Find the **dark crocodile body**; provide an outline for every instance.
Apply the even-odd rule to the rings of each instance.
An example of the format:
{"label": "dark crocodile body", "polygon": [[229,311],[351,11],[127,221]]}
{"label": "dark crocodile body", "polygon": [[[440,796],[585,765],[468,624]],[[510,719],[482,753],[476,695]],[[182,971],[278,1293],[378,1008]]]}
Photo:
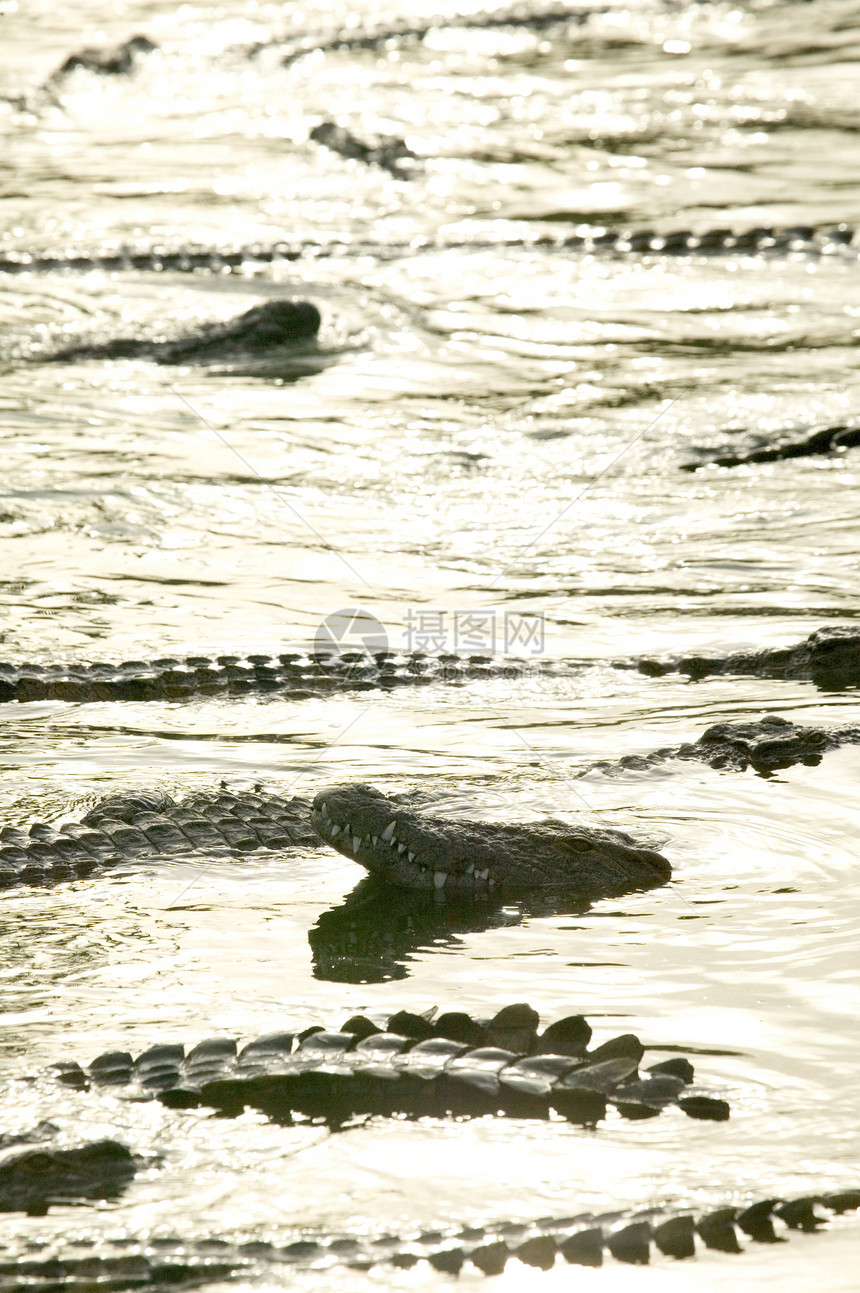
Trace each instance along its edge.
{"label": "dark crocodile body", "polygon": [[36,822],[28,828],[0,827],[0,889],[16,884],[48,884],[84,876],[119,863],[165,855],[214,854],[245,854],[258,849],[279,850],[295,846],[318,848],[322,842],[309,824],[309,803],[299,798],[286,799],[270,792],[231,792],[224,790],[193,794],[178,802],[158,791],[111,796],[101,801],[78,822],[58,827]]}
{"label": "dark crocodile body", "polygon": [[276,692],[295,700],[348,690],[388,690],[437,682],[455,684],[484,679],[514,678],[526,672],[564,672],[566,665],[504,657],[441,655],[349,652],[340,654],[290,652],[278,655],[224,655],[214,658],[194,656],[119,663],[78,663],[53,665],[0,663],[0,702],[45,700],[92,701],[177,701],[202,696],[235,696]]}
{"label": "dark crocodile body", "polygon": [[285,1268],[330,1269],[333,1265],[360,1270],[410,1269],[425,1261],[437,1272],[454,1276],[463,1272],[501,1275],[511,1257],[535,1270],[551,1270],[560,1260],[575,1266],[599,1268],[607,1256],[624,1264],[644,1265],[661,1255],[678,1261],[699,1256],[708,1249],[725,1254],[743,1253],[746,1241],[768,1244],[783,1240],[793,1232],[818,1233],[832,1217],[860,1208],[860,1189],[783,1199],[778,1197],[731,1203],[707,1212],[670,1208],[542,1218],[534,1222],[508,1222],[400,1237],[389,1234],[370,1240],[366,1236],[303,1234],[292,1240],[235,1244],[219,1238],[207,1241],[160,1238],[143,1244],[124,1237],[101,1242],[98,1253],[89,1254],[80,1240],[73,1246],[56,1243],[50,1256],[0,1257],[0,1293],[92,1293],[96,1289],[117,1290],[140,1287],[191,1287],[233,1277],[285,1277]]}
{"label": "dark crocodile body", "polygon": [[135,1159],[125,1146],[110,1139],[67,1149],[58,1148],[48,1145],[26,1150],[0,1160],[0,1213],[21,1211],[34,1216],[45,1215],[52,1204],[114,1199],[119,1196],[134,1177],[136,1170]]}
{"label": "dark crocodile body", "polygon": [[377,879],[410,889],[467,896],[488,894],[504,888],[558,886],[584,896],[619,894],[659,886],[671,879],[671,867],[663,856],[620,831],[573,826],[556,820],[528,823],[471,822],[431,816],[364,784],[351,784],[323,790],[314,798],[311,824],[325,842],[364,867]]}
{"label": "dark crocodile body", "polygon": [[691,1087],[694,1071],[689,1061],[678,1056],[653,1065],[641,1078],[638,1070],[645,1049],[637,1037],[627,1033],[589,1051],[592,1030],[582,1015],[566,1017],[538,1033],[539,1015],[523,1003],[502,1008],[491,1020],[476,1020],[461,1012],[418,1015],[402,1011],[378,1023],[365,1016],[353,1016],[335,1033],[316,1028],[270,1033],[239,1048],[235,1038],[203,1040],[186,1053],[181,1044],[156,1045],[134,1059],[128,1052],[106,1052],[85,1068],[72,1061],[59,1062],[52,1071],[59,1082],[74,1089],[109,1088],[133,1099],[156,1098],[172,1109],[209,1107],[228,1117],[253,1107],[281,1124],[311,1118],[337,1128],[356,1115],[426,1117],[502,1115],[546,1119],[553,1113],[573,1123],[593,1125],[605,1117],[608,1102],[630,1120],[654,1117],[671,1104],[696,1120],[728,1120],[729,1104]]}
{"label": "dark crocodile body", "polygon": [[756,652],[740,652],[722,656],[686,655],[661,660],[642,658],[635,661],[633,667],[653,678],[677,672],[696,680],[714,674],[752,676],[773,679],[810,680],[823,689],[836,690],[860,685],[860,630],[853,627],[827,626],[813,632],[805,640],[791,647],[766,649]]}
{"label": "dark crocodile body", "polygon": [[[274,654],[168,657],[144,661],[49,664],[0,662],[0,703],[57,700],[76,702],[129,701],[176,701],[208,696],[234,696],[273,693],[297,700],[342,691],[390,690],[433,683],[457,684],[527,676],[570,676],[593,663],[587,660],[522,659],[504,656],[380,652],[310,653],[297,651]],[[779,679],[810,680],[820,687],[834,689],[860,685],[860,629],[827,625],[794,646],[719,656],[689,655],[661,659],[647,658],[613,662],[616,668],[635,669],[651,677],[679,673],[696,680],[712,674],[737,674]]]}
{"label": "dark crocodile body", "polygon": [[[541,31],[561,25],[582,24],[593,14],[606,11],[601,6],[588,7],[563,5],[535,12],[519,9],[442,18],[410,26],[386,27],[375,30],[342,30],[325,39],[313,36],[273,43],[287,44],[288,50],[281,61],[287,66],[308,54],[370,51],[383,48],[394,43],[419,42],[438,29],[491,30],[507,27],[523,27],[533,31]],[[248,47],[247,51],[251,56],[271,47],[271,42]]]}
{"label": "dark crocodile body", "polygon": [[813,429],[803,428],[788,433],[765,447],[752,447],[731,452],[704,451],[701,461],[683,464],[682,470],[694,472],[708,466],[733,467],[825,455],[838,455],[851,448],[860,446],[860,426],[854,423],[845,422]]}
{"label": "dark crocodile body", "polygon": [[379,166],[398,178],[410,178],[419,160],[403,139],[391,136],[381,136],[372,144],[360,139],[341,126],[333,122],[323,122],[312,129],[309,136],[311,140],[351,160],[359,160],[366,164]]}
{"label": "dark crocodile body", "polygon": [[219,362],[241,354],[256,355],[315,338],[321,321],[318,309],[311,302],[291,300],[271,300],[252,308],[237,317],[222,324],[206,326],[197,333],[168,341],[122,338],[99,344],[84,344],[68,347],[42,358],[41,362],[73,362],[78,360],[143,358],[166,365]]}
{"label": "dark crocodile body", "polygon": [[664,747],[646,755],[628,755],[615,762],[599,761],[586,771],[600,771],[610,775],[629,770],[643,770],[674,759],[703,762],[714,768],[742,772],[749,768],[764,776],[796,764],[816,766],[826,752],[848,744],[860,744],[860,728],[849,726],[833,729],[809,727],[793,723],[775,715],[768,715],[758,721],[717,723],[708,728],[696,742],[674,747]]}
{"label": "dark crocodile body", "polygon": [[146,35],[139,34],[116,46],[107,48],[87,48],[68,56],[58,69],[50,76],[48,84],[61,81],[79,69],[101,75],[125,75],[134,70],[141,55],[154,52],[158,48]]}
{"label": "dark crocodile body", "polygon": [[239,248],[123,248],[102,255],[56,256],[19,252],[0,257],[0,273],[75,271],[209,272],[219,275],[254,265],[353,255],[392,260],[424,252],[522,249],[574,254],[613,255],[709,256],[720,255],[798,255],[857,259],[857,229],[843,224],[832,226],[797,226],[783,229],[759,227],[735,231],[722,227],[695,234],[686,229],[659,233],[651,229],[611,229],[601,226],[581,227],[576,233],[462,242],[428,240],[401,244],[285,242]]}

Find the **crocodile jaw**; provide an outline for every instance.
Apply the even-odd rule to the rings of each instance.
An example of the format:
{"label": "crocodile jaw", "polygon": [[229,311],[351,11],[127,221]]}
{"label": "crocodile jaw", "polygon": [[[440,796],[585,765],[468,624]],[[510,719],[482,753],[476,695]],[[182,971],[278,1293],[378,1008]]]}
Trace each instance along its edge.
{"label": "crocodile jaw", "polygon": [[454,896],[486,896],[503,888],[557,887],[590,897],[655,887],[671,879],[671,866],[661,854],[640,846],[621,831],[587,829],[550,821],[528,824],[483,823],[437,818],[408,809],[368,785],[357,783],[324,790],[314,800],[310,822],[323,840],[382,880],[403,887]]}
{"label": "crocodile jaw", "polygon": [[451,853],[441,854],[420,831],[421,818],[367,784],[355,783],[332,788],[317,795],[312,803],[311,823],[323,840],[382,880],[408,889],[477,895],[487,895],[495,884],[485,868],[455,861]]}

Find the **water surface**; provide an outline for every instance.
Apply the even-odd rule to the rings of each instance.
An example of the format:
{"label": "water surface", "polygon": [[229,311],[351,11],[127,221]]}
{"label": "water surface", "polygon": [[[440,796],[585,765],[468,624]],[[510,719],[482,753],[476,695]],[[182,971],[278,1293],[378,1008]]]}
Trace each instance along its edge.
{"label": "water surface", "polygon": [[[342,1231],[369,1235],[677,1202],[691,1207],[857,1185],[858,749],[765,778],[679,763],[607,779],[587,765],[696,738],[712,722],[771,713],[814,724],[858,722],[858,697],[792,681],[650,679],[609,665],[632,655],[786,644],[856,617],[860,453],[683,473],[710,450],[759,446],[789,429],[850,420],[857,406],[857,254],[589,255],[549,243],[589,226],[665,230],[852,222],[857,216],[857,3],[608,4],[559,24],[480,25],[480,5],[330,5],[4,4],[0,80],[4,257],[92,258],[90,266],[0,273],[3,372],[0,627],[3,659],[44,661],[281,651],[312,642],[321,618],[345,606],[366,606],[402,648],[422,611],[452,649],[455,612],[545,616],[544,656],[581,662],[560,674],[293,701],[276,697],[126,705],[37,703],[0,706],[3,823],[75,817],[105,792],[142,785],[174,791],[259,780],[305,793],[350,778],[439,792],[448,811],[479,819],[560,817],[627,828],[662,846],[676,873],[667,889],[592,904],[511,903],[496,911],[412,911],[406,901],[359,911],[348,902],[362,870],[332,853],[130,867],[52,890],[12,890],[1,896],[3,1130],[54,1121],[63,1142],[109,1134],[161,1157],[115,1205],[0,1221],[0,1244],[167,1236],[255,1239]],[[610,1116],[595,1134],[559,1122],[373,1123],[339,1133],[177,1112],[20,1081],[62,1057],[345,1019],[358,1010],[458,1008],[486,1015],[517,999],[533,1002],[545,1021],[582,1011],[600,1039],[633,1030],[650,1046],[697,1051],[700,1078],[733,1106],[730,1124],[696,1123],[673,1110],[646,1124]],[[165,369],[145,360],[46,363],[56,349],[122,337],[170,338],[282,295],[315,301],[324,322],[312,357]],[[729,1272],[752,1288],[853,1290],[858,1223],[847,1217],[831,1233],[736,1257],[576,1274],[600,1289],[717,1288]],[[121,42],[141,31],[159,46],[127,75],[49,77],[72,50]],[[416,157],[408,175],[339,155],[308,136],[331,119],[365,140],[400,137]],[[117,250],[250,252],[235,272],[104,268]],[[350,1290],[445,1285],[445,1276],[381,1269],[290,1274],[298,1287]],[[418,27],[428,34],[359,50],[330,48],[338,31]],[[513,1262],[496,1288],[532,1287],[538,1275]],[[281,1274],[263,1273],[242,1288],[281,1287]],[[275,246],[305,249],[298,259],[270,258]]]}

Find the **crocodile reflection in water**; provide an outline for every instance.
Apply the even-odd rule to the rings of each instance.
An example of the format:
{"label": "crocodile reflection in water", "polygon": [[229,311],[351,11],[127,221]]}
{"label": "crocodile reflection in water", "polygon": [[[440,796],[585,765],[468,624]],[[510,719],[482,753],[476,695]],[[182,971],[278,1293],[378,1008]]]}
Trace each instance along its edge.
{"label": "crocodile reflection in water", "polygon": [[503,897],[461,898],[393,888],[369,876],[360,881],[341,904],[323,912],[308,933],[315,979],[347,983],[378,983],[408,978],[410,963],[420,951],[443,948],[460,949],[465,936],[517,925],[525,919],[586,915],[592,903],[553,886],[508,894]]}

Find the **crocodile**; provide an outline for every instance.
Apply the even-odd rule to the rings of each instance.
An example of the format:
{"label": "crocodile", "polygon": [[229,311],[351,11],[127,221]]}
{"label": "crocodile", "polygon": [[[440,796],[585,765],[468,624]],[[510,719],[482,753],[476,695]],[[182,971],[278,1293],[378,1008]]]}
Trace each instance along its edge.
{"label": "crocodile", "polygon": [[570,1215],[428,1231],[405,1236],[307,1232],[273,1241],[231,1242],[222,1238],[203,1240],[165,1236],[137,1242],[126,1234],[97,1241],[77,1238],[72,1243],[60,1236],[41,1244],[39,1254],[0,1255],[0,1293],[89,1293],[93,1290],[147,1287],[191,1287],[237,1277],[283,1278],[284,1268],[330,1271],[333,1266],[362,1271],[407,1270],[426,1262],[434,1271],[456,1277],[460,1272],[499,1276],[512,1258],[533,1270],[549,1271],[561,1260],[578,1267],[602,1267],[606,1256],[628,1265],[649,1265],[652,1256],[683,1260],[702,1256],[702,1248],[724,1254],[742,1254],[741,1238],[768,1245],[785,1240],[791,1233],[818,1234],[833,1218],[860,1208],[860,1189],[847,1189],[795,1197],[774,1197],[728,1202],[707,1211],[679,1206]]}
{"label": "crocodile", "polygon": [[363,141],[335,122],[326,121],[318,124],[310,131],[309,139],[350,160],[357,160],[369,165],[375,165],[390,172],[394,177],[406,179],[410,178],[419,159],[402,138],[391,136],[381,136],[372,144]]}
{"label": "crocodile", "polygon": [[[50,1145],[25,1150],[0,1160],[0,1212],[24,1212],[32,1216],[44,1216],[52,1205],[98,1200],[112,1200],[119,1197],[134,1177],[138,1162],[125,1145],[113,1140],[106,1139],[70,1148],[56,1148]],[[27,1136],[8,1138],[26,1140]]]}
{"label": "crocodile", "polygon": [[[621,893],[662,884],[671,878],[671,866],[658,852],[640,845],[622,831],[574,827],[558,821],[506,825],[449,820],[417,813],[410,794],[387,796],[369,786],[352,783],[317,796],[313,806],[300,797],[285,798],[262,788],[234,793],[225,788],[192,794],[178,802],[160,791],[112,795],[100,801],[75,824],[32,823],[29,828],[0,827],[0,888],[20,883],[45,884],[80,877],[121,862],[172,854],[244,854],[258,849],[317,848],[328,843],[385,881],[407,889],[442,891],[444,873],[450,894],[481,897],[505,888],[552,886],[585,896]],[[351,832],[341,832],[332,816],[345,813]],[[383,842],[370,842],[378,827]]]}
{"label": "crocodile", "polygon": [[578,226],[576,232],[457,241],[428,238],[399,243],[287,241],[236,248],[170,247],[161,246],[147,250],[133,246],[97,255],[56,255],[12,250],[0,259],[0,273],[92,272],[99,270],[108,273],[127,271],[185,273],[240,274],[256,265],[351,255],[389,261],[424,253],[518,249],[587,255],[647,256],[728,255],[838,257],[856,261],[858,250],[858,228],[842,223],[836,225],[775,227],[757,226],[736,231],[722,226],[701,231],[637,229]]}
{"label": "crocodile", "polygon": [[269,655],[265,654],[173,657],[119,663],[21,664],[0,663],[0,702],[54,700],[81,702],[114,701],[177,701],[198,697],[277,693],[296,700],[343,691],[389,690],[438,682],[457,684],[473,681],[513,678],[531,670],[543,674],[566,670],[563,663],[523,660],[507,656],[470,655],[349,651],[340,653],[295,651]]}
{"label": "crocodile", "polygon": [[537,32],[560,25],[585,24],[591,16],[607,11],[605,7],[564,5],[531,12],[519,8],[487,13],[462,14],[399,27],[386,26],[375,30],[346,28],[325,37],[311,35],[257,43],[244,47],[244,52],[253,57],[275,45],[287,44],[289,48],[281,58],[282,65],[287,66],[308,55],[369,51],[386,48],[395,43],[420,42],[436,30],[492,30],[508,27],[524,28]]}
{"label": "crocodile", "polygon": [[797,764],[816,766],[827,751],[849,744],[860,744],[860,728],[848,725],[838,728],[811,727],[793,723],[777,715],[766,715],[761,720],[717,723],[711,726],[694,742],[674,747],[664,747],[644,755],[627,755],[614,762],[600,761],[593,763],[581,775],[594,771],[615,775],[628,770],[643,770],[673,759],[704,762],[714,768],[741,772],[751,768],[759,775],[768,776],[774,772]]}
{"label": "crocodile", "polygon": [[48,84],[64,80],[75,71],[80,69],[102,75],[120,76],[130,73],[138,66],[140,56],[154,51],[159,47],[145,35],[137,34],[121,44],[106,48],[86,48],[68,56],[49,79]]}
{"label": "crocodile", "polygon": [[[229,697],[271,693],[298,700],[343,691],[385,691],[434,683],[457,684],[532,676],[572,676],[595,662],[585,659],[520,658],[510,655],[467,655],[380,651],[251,653],[158,658],[150,661],[44,663],[32,662],[0,662],[0,703],[52,700],[83,703],[109,701],[177,701],[209,696]],[[860,630],[847,626],[825,626],[791,647],[732,653],[726,656],[683,655],[659,659],[646,657],[611,661],[617,669],[636,670],[653,678],[678,672],[696,680],[712,674],[752,675],[763,678],[809,680],[822,688],[839,689],[860,685]]]}
{"label": "crocodile", "polygon": [[657,659],[643,657],[631,662],[617,661],[616,667],[632,667],[652,678],[678,672],[696,680],[712,675],[736,675],[773,679],[810,680],[820,689],[839,690],[860,685],[860,630],[847,626],[826,626],[811,633],[806,639],[792,646],[731,653],[725,656],[686,655]]}
{"label": "crocodile", "polygon": [[[652,1118],[672,1106],[699,1120],[725,1121],[731,1112],[726,1101],[696,1090],[691,1061],[679,1053],[639,1071],[646,1048],[633,1033],[592,1046],[592,1028],[580,1014],[563,1017],[539,1031],[540,1017],[527,1003],[505,1006],[490,1018],[475,1018],[462,1011],[353,1015],[334,1033],[316,1026],[267,1034],[240,1047],[235,1037],[208,1038],[189,1049],[170,1043],[153,1046],[135,1058],[128,1052],[108,1051],[84,1067],[66,1058],[51,1067],[53,1080],[76,1091],[94,1090],[132,1100],[156,1099],[169,1109],[210,1108],[225,1117],[252,1108],[283,1124],[311,1118],[339,1131],[354,1115],[536,1117],[593,1128],[605,1117],[608,1103],[628,1119]],[[55,1236],[53,1254],[0,1257],[0,1289],[79,1289],[97,1282],[116,1289],[165,1282],[191,1285],[282,1264],[294,1267],[410,1268],[425,1260],[437,1272],[455,1275],[468,1265],[488,1275],[501,1273],[511,1257],[532,1268],[550,1270],[560,1257],[572,1265],[598,1267],[607,1254],[624,1264],[647,1264],[655,1252],[678,1260],[694,1257],[703,1247],[725,1253],[741,1253],[741,1236],[763,1243],[779,1242],[789,1231],[817,1232],[834,1216],[860,1207],[860,1189],[843,1189],[789,1198],[779,1193],[701,1210],[674,1203],[594,1215],[590,1213],[375,1238],[305,1232],[288,1240],[237,1243],[168,1237],[98,1241],[99,1251],[91,1255]],[[55,1202],[114,1198],[133,1177],[137,1160],[124,1145],[102,1142],[68,1151],[28,1151],[37,1183],[19,1186],[23,1155],[0,1167],[0,1199],[7,1208],[42,1215]],[[82,1181],[81,1162],[92,1165]]]}
{"label": "crocodile", "polygon": [[609,829],[572,826],[554,819],[526,824],[465,821],[427,815],[367,785],[356,783],[328,788],[315,795],[310,822],[324,841],[365,868],[375,877],[400,887],[454,895],[480,895],[507,888],[558,886],[584,896],[617,894],[660,886],[672,878],[671,866],[659,852],[640,845],[624,832]]}
{"label": "crocodile", "polygon": [[168,795],[157,791],[107,796],[92,807],[79,821],[57,827],[36,821],[27,830],[10,826],[0,828],[0,889],[20,883],[42,885],[82,877],[123,862],[166,855],[220,854],[244,855],[255,850],[282,850],[289,847],[318,848],[323,844],[309,822],[310,804],[299,797],[287,798],[259,789],[234,793],[222,788],[216,791],[192,794],[177,802]]}
{"label": "crocodile", "polygon": [[363,1014],[350,1017],[337,1032],[316,1027],[278,1031],[252,1040],[240,1049],[235,1037],[203,1039],[187,1052],[182,1044],[156,1044],[135,1058],[127,1051],[106,1051],[84,1068],[75,1060],[59,1060],[50,1071],[59,1084],[79,1090],[106,1089],[136,1100],[155,1098],[170,1109],[211,1108],[222,1116],[236,1116],[251,1107],[283,1125],[310,1118],[336,1129],[356,1116],[467,1117],[495,1115],[547,1119],[554,1113],[562,1121],[593,1126],[606,1116],[608,1102],[626,1119],[647,1119],[672,1105],[697,1120],[724,1121],[730,1117],[729,1103],[693,1086],[694,1070],[689,1060],[678,1054],[638,1072],[646,1048],[634,1034],[623,1034],[589,1050],[593,1030],[580,1014],[560,1019],[539,1033],[539,1014],[526,1003],[516,1003],[481,1021],[459,1011],[414,1013],[403,1010],[377,1021]]}
{"label": "crocodile", "polygon": [[38,357],[39,362],[72,362],[97,359],[117,360],[142,358],[164,365],[218,362],[242,354],[268,353],[281,347],[309,341],[316,337],[321,321],[318,308],[309,301],[285,300],[269,300],[226,322],[204,326],[199,332],[172,340],[119,338],[103,343],[80,344],[63,348],[50,355]]}
{"label": "crocodile", "polygon": [[6,93],[0,94],[0,102],[7,103],[19,112],[37,115],[47,107],[62,110],[63,104],[58,94],[69,77],[78,70],[102,76],[120,77],[132,74],[139,69],[142,57],[158,50],[158,45],[143,34],[136,34],[124,42],[108,47],[88,47],[68,55],[40,86],[29,92],[13,94]]}
{"label": "crocodile", "polygon": [[[145,790],[106,796],[75,822],[0,827],[0,888],[22,883],[42,885],[85,876],[123,862],[167,855],[244,855],[255,850],[315,849],[328,845],[365,868],[376,881],[448,900],[489,899],[504,892],[539,891],[585,899],[659,887],[671,880],[672,868],[663,855],[619,830],[572,825],[556,819],[524,823],[477,822],[434,815],[409,792],[389,795],[360,782],[320,790],[312,804],[298,795],[288,798],[257,785],[252,791],[213,790],[192,793],[178,802],[165,792]],[[848,725],[831,729],[795,724],[774,714],[755,721],[712,724],[696,742],[592,764],[579,775],[594,771],[610,774],[651,767],[672,759],[701,761],[720,769],[767,774],[797,764],[816,766],[826,751],[860,742],[860,728]]]}
{"label": "crocodile", "polygon": [[825,455],[833,456],[844,453],[847,449],[860,446],[860,426],[855,422],[843,422],[835,424],[812,428],[798,428],[787,432],[765,447],[742,449],[735,452],[702,451],[704,456],[698,461],[682,464],[681,470],[693,472],[709,466],[733,468],[741,465],[756,464]]}

